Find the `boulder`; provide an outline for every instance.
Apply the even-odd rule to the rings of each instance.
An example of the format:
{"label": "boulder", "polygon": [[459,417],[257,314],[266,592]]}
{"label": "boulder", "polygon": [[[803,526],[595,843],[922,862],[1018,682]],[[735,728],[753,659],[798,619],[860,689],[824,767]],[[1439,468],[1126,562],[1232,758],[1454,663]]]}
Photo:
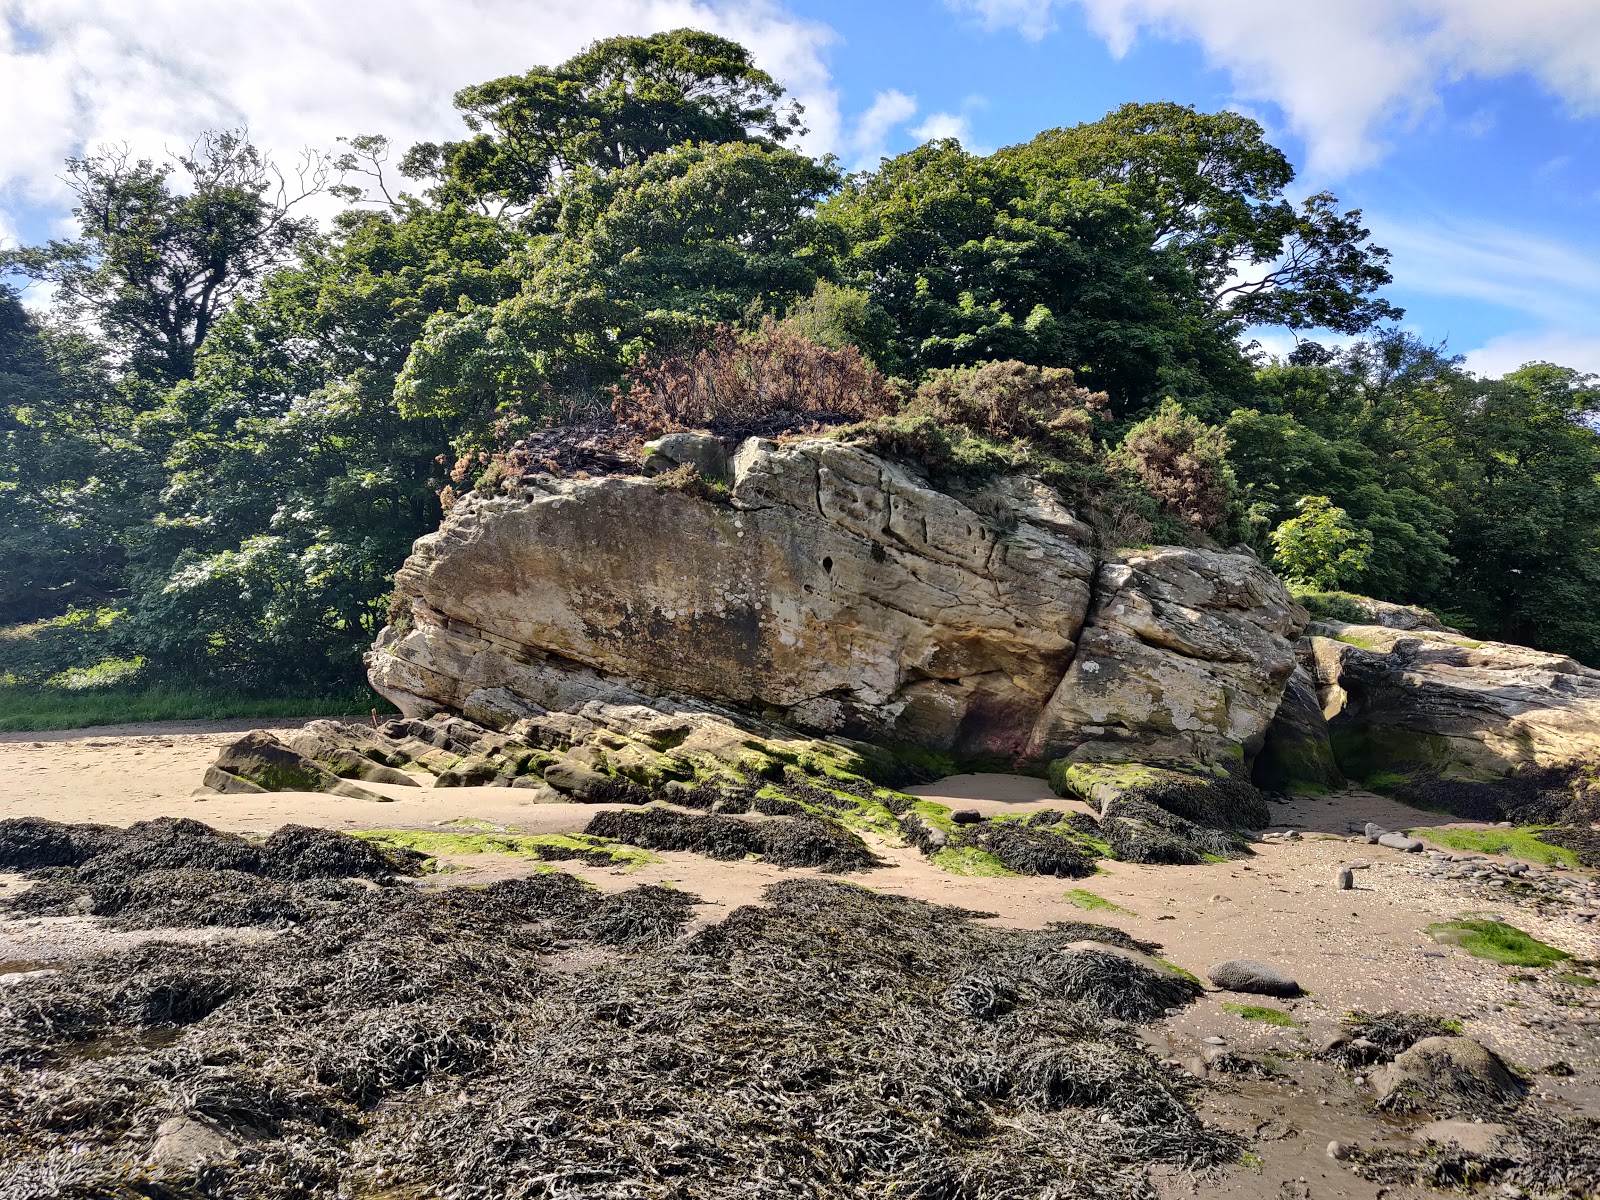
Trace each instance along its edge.
{"label": "boulder", "polygon": [[1473,1039],[1456,1036],[1438,1036],[1421,1039],[1373,1076],[1379,1107],[1404,1112],[1427,1110],[1449,1114],[1486,1114],[1519,1102],[1528,1087],[1498,1056]]}
{"label": "boulder", "polygon": [[1250,554],[1172,547],[1117,551],[1096,571],[1094,604],[1067,672],[1034,725],[1029,747],[1036,756],[1148,761],[1152,757],[1190,757],[1208,761],[1237,761],[1258,751],[1296,665],[1294,645],[1308,618],[1279,581]]}
{"label": "boulder", "polygon": [[180,1169],[191,1169],[200,1164],[228,1157],[238,1148],[239,1143],[208,1121],[190,1116],[176,1116],[163,1121],[157,1128],[155,1138],[146,1155],[147,1161],[154,1165]]}
{"label": "boulder", "polygon": [[1396,832],[1386,832],[1379,835],[1376,840],[1376,844],[1408,853],[1417,853],[1423,849],[1423,843],[1418,839]]}
{"label": "boulder", "polygon": [[723,481],[729,476],[729,457],[721,440],[709,433],[681,432],[667,435],[644,444],[643,473],[648,476],[665,473],[684,466],[694,466],[701,477],[709,481]]}
{"label": "boulder", "polygon": [[1600,750],[1600,673],[1567,657],[1503,643],[1477,641],[1450,631],[1324,622],[1313,626],[1309,646],[1334,750],[1342,771],[1357,778],[1398,770],[1484,782],[1520,769],[1565,767],[1592,759]]}
{"label": "boulder", "polygon": [[1024,750],[1028,731],[1062,677],[1084,620],[1095,566],[1092,532],[1041,485],[1010,478],[959,498],[864,450],[821,438],[778,445],[751,438],[735,457],[727,504],[660,487],[644,477],[535,478],[511,496],[468,496],[455,506],[438,532],[420,539],[395,582],[411,614],[383,632],[368,659],[370,679],[408,715],[463,711],[492,692],[500,728],[547,711],[571,712],[588,702],[654,704],[664,694],[766,714],[811,731],[1010,756]]}
{"label": "boulder", "polygon": [[386,745],[375,730],[366,725],[328,720],[316,720],[292,733],[285,741],[291,749],[323,766],[339,777],[404,786],[419,786],[416,777],[389,764],[390,758],[402,758],[392,746]]}
{"label": "boulder", "polygon": [[1225,961],[1214,966],[1208,972],[1209,979],[1218,989],[1243,993],[1281,997],[1297,997],[1303,992],[1296,980],[1278,968],[1255,960],[1242,959]]}
{"label": "boulder", "polygon": [[380,794],[341,779],[325,767],[299,753],[269,732],[258,730],[245,735],[224,749],[206,773],[205,784],[215,792],[242,793],[266,791],[297,791],[324,792],[355,799],[382,801],[388,799]]}
{"label": "boulder", "polygon": [[[589,704],[737,710],[814,733],[1009,759],[1055,757],[1089,745],[1141,762],[1157,743],[1169,758],[1222,757],[1239,764],[1259,746],[1294,664],[1292,648],[1306,617],[1253,555],[1169,547],[1102,555],[1091,531],[1043,484],[1016,476],[940,490],[913,470],[852,445],[815,437],[777,444],[752,437],[731,458],[726,499],[664,488],[644,477],[531,478],[511,494],[471,495],[456,504],[438,532],[420,539],[396,580],[405,615],[383,632],[367,660],[372,684],[409,716],[463,712],[496,729]],[[662,439],[657,455],[687,462],[710,445]]]}

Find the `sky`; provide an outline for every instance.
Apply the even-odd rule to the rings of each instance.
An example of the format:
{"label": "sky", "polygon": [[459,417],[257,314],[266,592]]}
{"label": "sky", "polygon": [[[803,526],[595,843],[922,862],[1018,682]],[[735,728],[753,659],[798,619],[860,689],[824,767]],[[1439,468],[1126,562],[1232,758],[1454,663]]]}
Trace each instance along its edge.
{"label": "sky", "polygon": [[[1490,375],[1539,359],[1600,373],[1600,2],[1592,0],[803,0],[0,0],[0,246],[34,242],[70,231],[70,198],[60,178],[64,158],[112,142],[151,156],[186,146],[201,130],[242,126],[286,164],[304,147],[333,148],[340,136],[383,132],[400,144],[459,135],[450,97],[459,86],[563,60],[597,37],[694,25],[738,38],[808,109],[805,149],[862,169],[931,137],[955,136],[976,153],[1024,140],[1046,128],[1094,120],[1122,102],[1166,100],[1251,114],[1298,167],[1295,197],[1326,189],[1363,213],[1378,242],[1393,251],[1391,300],[1407,309],[1404,325]],[[1259,331],[1267,349],[1287,349],[1287,335]]]}

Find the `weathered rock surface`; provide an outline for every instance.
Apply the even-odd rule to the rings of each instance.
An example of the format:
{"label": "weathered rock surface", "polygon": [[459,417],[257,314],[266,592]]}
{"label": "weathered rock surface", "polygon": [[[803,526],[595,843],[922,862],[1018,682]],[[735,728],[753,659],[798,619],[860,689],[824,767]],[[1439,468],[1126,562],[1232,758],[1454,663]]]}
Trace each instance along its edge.
{"label": "weathered rock surface", "polygon": [[[732,708],[816,733],[1006,757],[1052,757],[1074,751],[1097,757],[1240,758],[1259,747],[1294,663],[1292,645],[1306,619],[1275,578],[1250,555],[1168,547],[1126,552],[1100,563],[1091,532],[1042,485],[1015,477],[953,495],[860,448],[819,438],[775,444],[750,438],[732,458],[727,504],[637,478],[535,479],[510,496],[469,496],[455,507],[439,532],[420,540],[396,581],[410,614],[382,634],[368,660],[372,684],[410,716],[452,711],[499,730],[547,712],[572,713],[589,704]],[[692,462],[704,447],[675,443],[654,448],[658,459]]]}
{"label": "weathered rock surface", "polygon": [[1253,778],[1259,786],[1282,793],[1321,792],[1345,786],[1344,776],[1338,765],[1313,672],[1304,665],[1297,665],[1286,684],[1279,706],[1266,733],[1264,743],[1253,767]]}
{"label": "weathered rock surface", "polygon": [[1324,623],[1314,626],[1309,643],[1315,662],[1318,688],[1338,759],[1344,772],[1360,779],[1375,772],[1420,767],[1434,774],[1458,774],[1470,778],[1502,775],[1516,768],[1564,766],[1592,758],[1600,749],[1600,673],[1567,657],[1503,643],[1480,642],[1452,632]]}
{"label": "weathered rock surface", "polygon": [[1294,644],[1308,618],[1274,576],[1249,554],[1161,547],[1118,552],[1097,571],[1095,603],[1068,671],[1035,725],[1029,747],[1037,757],[1053,758],[1068,754],[1080,760],[1168,757],[1225,761],[1258,751],[1295,665]]}
{"label": "weathered rock surface", "polygon": [[1399,1111],[1427,1110],[1446,1114],[1487,1114],[1521,1099],[1528,1087],[1497,1055],[1469,1037],[1440,1036],[1421,1039],[1373,1077],[1381,1106]]}
{"label": "weathered rock surface", "polygon": [[247,734],[223,750],[204,776],[204,786],[220,793],[241,793],[271,791],[302,791],[325,792],[354,799],[381,801],[387,799],[378,793],[342,779],[326,767],[291,748],[272,734],[258,730]]}

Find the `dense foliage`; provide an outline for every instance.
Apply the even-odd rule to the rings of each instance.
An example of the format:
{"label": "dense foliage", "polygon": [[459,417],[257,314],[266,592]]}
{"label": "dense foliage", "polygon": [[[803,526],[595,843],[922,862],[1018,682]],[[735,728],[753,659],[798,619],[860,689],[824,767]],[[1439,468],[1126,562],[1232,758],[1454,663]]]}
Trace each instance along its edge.
{"label": "dense foliage", "polygon": [[[240,134],[217,132],[165,165],[108,150],[69,162],[80,236],[4,253],[0,268],[54,285],[49,311],[27,309],[13,286],[0,289],[0,682],[87,687],[126,677],[267,693],[346,691],[359,677],[359,655],[386,616],[389,581],[413,539],[435,527],[455,488],[508,479],[508,447],[570,422],[641,436],[673,426],[839,429],[950,477],[1022,469],[1057,487],[1109,544],[1172,539],[1249,544],[1295,582],[1432,606],[1471,631],[1600,659],[1600,444],[1595,380],[1547,363],[1489,380],[1392,327],[1387,253],[1331,194],[1292,202],[1293,168],[1249,117],[1145,103],[984,156],[936,140],[851,177],[787,147],[801,114],[736,42],[685,30],[602,41],[570,61],[463,89],[464,137],[402,153],[396,180],[384,137],[351,137],[338,157],[309,157],[293,183]],[[1247,342],[1252,327],[1360,335],[1340,352],[1305,339],[1287,360],[1268,360]],[[300,202],[324,188],[348,203],[324,228],[298,215]]]}

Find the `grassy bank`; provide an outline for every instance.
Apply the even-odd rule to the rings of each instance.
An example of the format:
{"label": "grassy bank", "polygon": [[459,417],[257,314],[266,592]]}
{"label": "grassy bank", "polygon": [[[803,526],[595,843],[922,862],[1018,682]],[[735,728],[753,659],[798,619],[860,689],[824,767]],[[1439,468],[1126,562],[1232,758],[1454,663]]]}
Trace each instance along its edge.
{"label": "grassy bank", "polygon": [[138,722],[185,720],[265,719],[275,718],[364,714],[376,707],[381,714],[393,712],[392,706],[365,687],[323,696],[255,697],[192,686],[156,686],[140,688],[66,689],[15,686],[0,688],[0,732],[49,731]]}

